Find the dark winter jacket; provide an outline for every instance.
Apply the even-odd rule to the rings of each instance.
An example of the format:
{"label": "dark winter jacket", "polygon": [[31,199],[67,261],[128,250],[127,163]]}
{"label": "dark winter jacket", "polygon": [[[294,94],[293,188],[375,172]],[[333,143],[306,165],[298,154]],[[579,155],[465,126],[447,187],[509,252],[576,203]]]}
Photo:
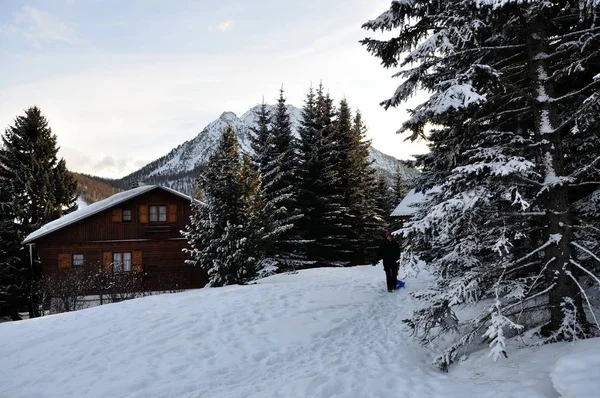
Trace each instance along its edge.
{"label": "dark winter jacket", "polygon": [[382,259],[384,264],[388,264],[395,263],[399,260],[400,256],[400,248],[398,243],[394,240],[389,240],[386,238],[381,241],[379,246],[377,259]]}

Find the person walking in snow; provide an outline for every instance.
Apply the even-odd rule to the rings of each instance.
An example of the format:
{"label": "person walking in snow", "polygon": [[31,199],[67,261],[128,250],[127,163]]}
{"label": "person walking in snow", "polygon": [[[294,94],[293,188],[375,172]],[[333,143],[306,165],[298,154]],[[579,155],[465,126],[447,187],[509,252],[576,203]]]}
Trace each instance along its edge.
{"label": "person walking in snow", "polygon": [[393,238],[390,227],[385,231],[385,236],[380,243],[376,260],[373,266],[377,264],[378,260],[382,259],[384,270],[386,274],[386,280],[388,292],[393,292],[396,288],[396,282],[399,268],[400,248],[398,243]]}

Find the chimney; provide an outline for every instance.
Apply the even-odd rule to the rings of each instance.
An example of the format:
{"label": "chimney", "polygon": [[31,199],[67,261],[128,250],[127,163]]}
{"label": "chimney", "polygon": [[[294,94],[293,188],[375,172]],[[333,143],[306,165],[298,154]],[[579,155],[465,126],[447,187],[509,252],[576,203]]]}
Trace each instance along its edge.
{"label": "chimney", "polygon": [[141,181],[136,181],[138,182],[134,182],[130,187],[131,189],[147,185],[146,183],[145,185],[145,183]]}

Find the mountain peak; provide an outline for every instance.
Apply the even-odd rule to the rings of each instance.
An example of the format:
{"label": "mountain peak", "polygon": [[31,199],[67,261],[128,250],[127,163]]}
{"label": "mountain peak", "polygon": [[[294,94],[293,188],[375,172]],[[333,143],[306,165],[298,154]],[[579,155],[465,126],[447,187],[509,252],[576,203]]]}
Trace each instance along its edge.
{"label": "mountain peak", "polygon": [[237,115],[233,112],[229,111],[225,111],[220,115],[219,119],[226,121],[233,121],[238,119]]}
{"label": "mountain peak", "polygon": [[[166,155],[147,165],[141,169],[125,177],[122,181],[127,184],[137,181],[143,181],[149,184],[165,185],[188,194],[194,191],[195,183],[198,173],[197,168],[206,162],[216,147],[219,138],[225,126],[229,125],[234,129],[242,153],[251,153],[252,149],[250,145],[250,128],[256,123],[257,115],[261,105],[257,104],[239,117],[232,111],[223,112],[218,118],[207,125],[195,138],[176,147]],[[394,174],[399,161],[372,148],[370,148],[370,157],[376,168],[390,178]],[[286,104],[293,132],[296,135],[301,125],[302,117],[302,111],[291,104]],[[400,165],[404,175],[408,177],[417,172]],[[272,113],[276,106],[271,104],[267,104],[267,110]]]}

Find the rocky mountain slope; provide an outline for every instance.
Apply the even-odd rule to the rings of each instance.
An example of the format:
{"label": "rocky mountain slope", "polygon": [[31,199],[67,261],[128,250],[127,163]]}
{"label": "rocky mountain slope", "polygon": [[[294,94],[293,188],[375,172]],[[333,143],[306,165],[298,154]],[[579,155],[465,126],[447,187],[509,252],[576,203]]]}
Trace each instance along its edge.
{"label": "rocky mountain slope", "polygon": [[[250,142],[250,127],[254,124],[259,106],[255,106],[239,117],[234,112],[225,112],[217,119],[209,124],[194,138],[181,144],[162,157],[150,163],[139,170],[119,180],[125,185],[130,186],[138,182],[164,185],[188,194],[192,194],[199,168],[209,159],[224,128],[231,124],[237,136],[241,151],[245,153],[251,153]],[[376,168],[385,175],[391,177],[395,172],[398,164],[402,174],[407,178],[413,177],[417,172],[406,167],[393,157],[386,155],[371,147],[370,154]],[[291,105],[287,106],[294,131],[300,126],[301,117],[301,110]],[[275,106],[269,105],[268,107],[271,111]]]}

